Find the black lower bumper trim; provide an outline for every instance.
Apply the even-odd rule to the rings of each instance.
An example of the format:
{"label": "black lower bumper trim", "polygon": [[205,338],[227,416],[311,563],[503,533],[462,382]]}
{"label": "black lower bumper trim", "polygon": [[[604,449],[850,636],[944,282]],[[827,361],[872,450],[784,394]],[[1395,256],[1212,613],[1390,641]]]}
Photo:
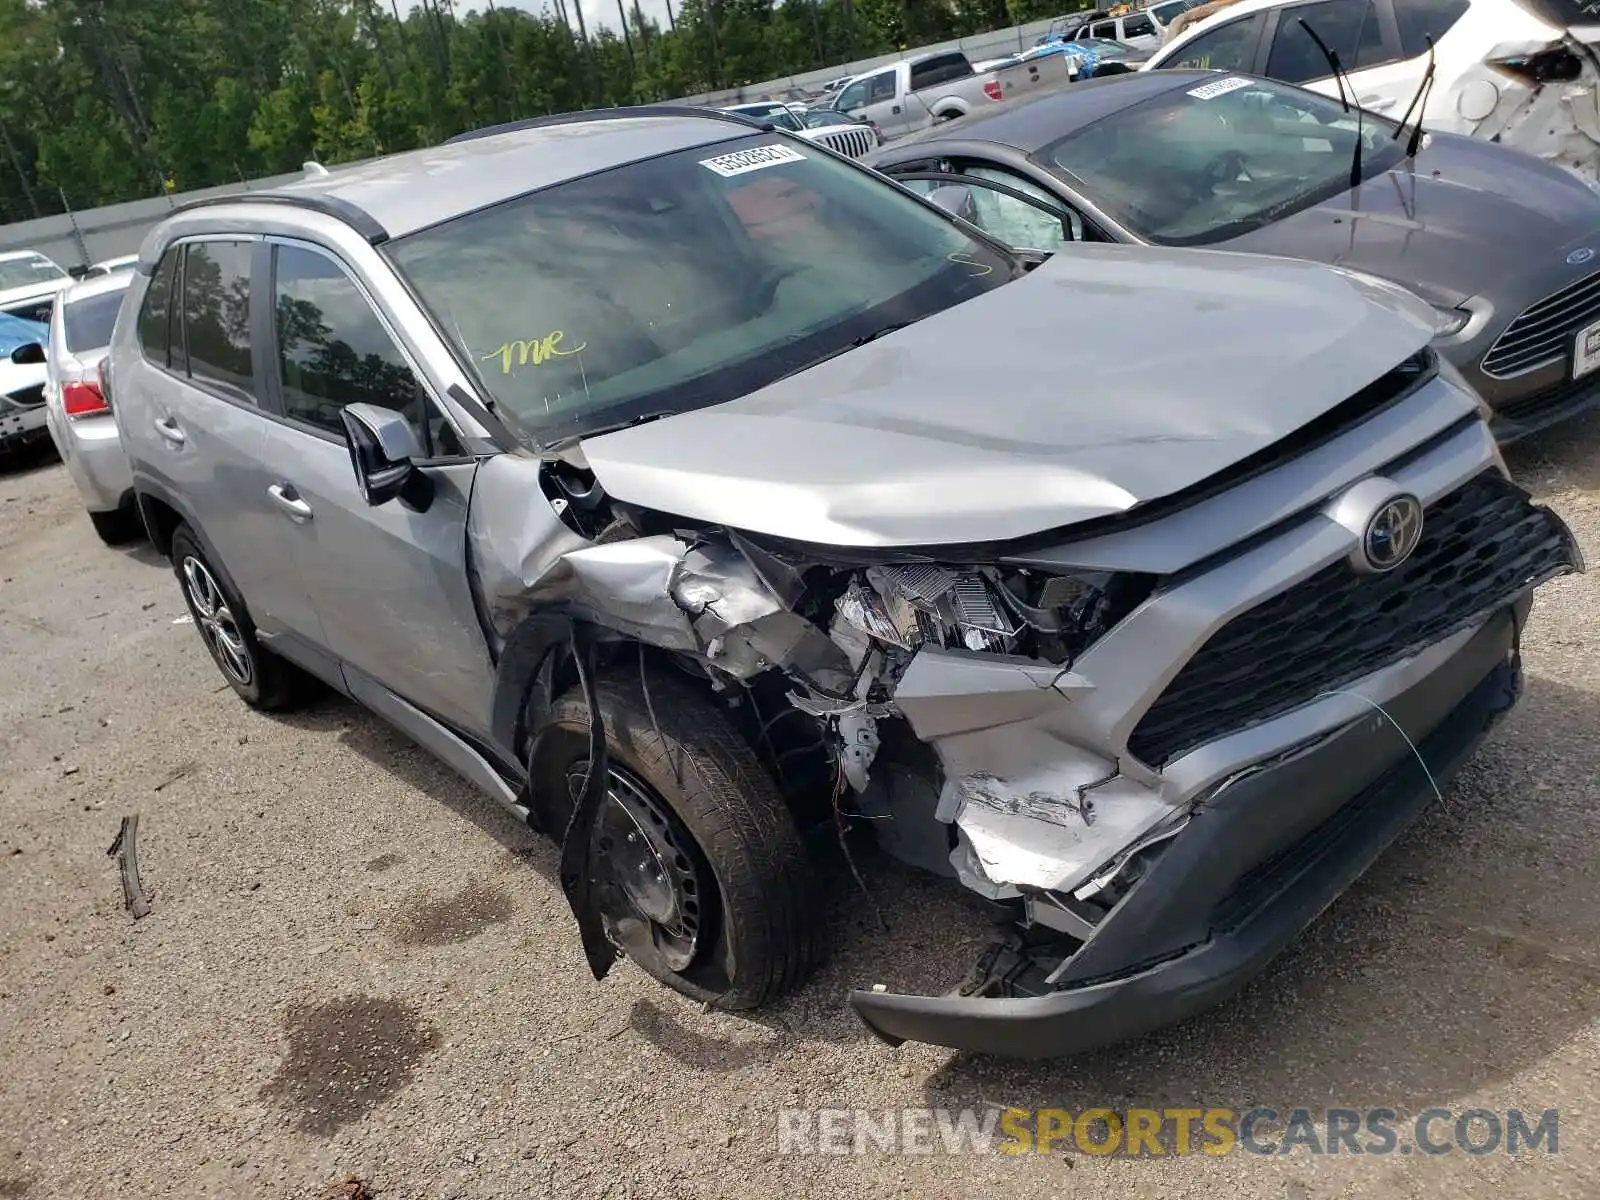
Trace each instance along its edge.
{"label": "black lower bumper trim", "polygon": [[1489,426],[1499,444],[1507,445],[1589,411],[1600,404],[1600,376],[1588,376],[1575,380],[1566,381],[1533,394],[1506,403],[1496,408]]}
{"label": "black lower bumper trim", "polygon": [[[879,1038],[896,1045],[908,1040],[1014,1057],[1037,1058],[1073,1054],[1132,1038],[1199,1012],[1234,994],[1355,881],[1434,799],[1433,786],[1409,749],[1396,758],[1394,727],[1368,718],[1290,764],[1261,772],[1234,785],[1229,810],[1258,824],[1275,820],[1267,814],[1320,805],[1329,814],[1310,830],[1296,830],[1277,847],[1275,857],[1259,857],[1238,866],[1236,885],[1209,914],[1211,930],[1201,943],[1148,969],[1041,995],[1013,997],[921,996],[859,990],[849,996],[854,1010]],[[1520,662],[1515,658],[1516,626],[1528,603],[1524,596],[1515,611],[1507,609],[1490,622],[1451,660],[1386,707],[1429,717],[1408,732],[1440,786],[1468,759],[1498,717],[1513,705],[1520,686]],[[1183,860],[1238,859],[1237,820],[1193,820],[1177,843],[1187,843]],[[1354,772],[1351,763],[1389,762],[1370,782]],[[1248,905],[1240,906],[1239,887],[1251,889]]]}

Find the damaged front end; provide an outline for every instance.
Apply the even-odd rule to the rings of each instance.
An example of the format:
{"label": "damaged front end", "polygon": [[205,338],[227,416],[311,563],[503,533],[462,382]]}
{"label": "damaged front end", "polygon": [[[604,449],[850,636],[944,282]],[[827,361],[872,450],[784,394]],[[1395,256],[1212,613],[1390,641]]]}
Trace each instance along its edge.
{"label": "damaged front end", "polygon": [[1467,67],[1452,88],[1452,112],[1438,127],[1494,141],[1565,168],[1591,181],[1600,179],[1600,29],[1600,24],[1569,27],[1556,37],[1521,38],[1497,43],[1481,62]]}
{"label": "damaged front end", "polygon": [[[1248,492],[1269,496],[1270,475],[1173,511],[1164,531],[1132,522],[1092,542],[949,563],[897,552],[810,551],[724,526],[696,525],[609,499],[577,456],[554,466],[506,458],[485,463],[477,487],[497,512],[535,470],[555,515],[550,529],[473,526],[471,551],[488,620],[508,645],[531,619],[578,622],[602,644],[647,647],[705,683],[706,693],[747,714],[746,731],[796,813],[844,822],[860,817],[895,858],[956,879],[1005,914],[1005,931],[949,996],[895,996],[881,986],[851,994],[853,1007],[880,1036],[1024,1055],[1069,1053],[1170,1022],[1237,987],[1366,868],[1515,699],[1520,672],[1516,647],[1534,585],[1580,565],[1570,532],[1502,476],[1489,434],[1474,422],[1299,516],[1230,547],[1219,516]],[[1423,538],[1403,567],[1377,576],[1354,562],[1370,506],[1392,495],[1418,497],[1428,513]],[[516,736],[525,749],[538,728],[538,702]]]}

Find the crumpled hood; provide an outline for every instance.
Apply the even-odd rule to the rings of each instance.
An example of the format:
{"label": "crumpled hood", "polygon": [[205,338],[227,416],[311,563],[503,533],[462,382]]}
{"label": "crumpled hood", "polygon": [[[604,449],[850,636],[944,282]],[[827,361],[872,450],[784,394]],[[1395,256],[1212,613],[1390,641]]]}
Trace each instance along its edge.
{"label": "crumpled hood", "polygon": [[1435,133],[1418,156],[1364,181],[1360,187],[1226,243],[1228,250],[1291,255],[1373,273],[1400,282],[1434,303],[1452,308],[1473,295],[1503,292],[1508,282],[1530,273],[1549,275],[1576,242],[1600,249],[1600,197],[1569,171],[1486,141]]}
{"label": "crumpled hood", "polygon": [[1121,512],[1195,484],[1284,437],[1386,372],[1430,340],[1433,315],[1420,301],[1307,263],[1226,253],[1082,245],[1058,254],[1025,277],[737,400],[585,440],[581,450],[605,491],[618,499],[683,517],[806,542],[848,547],[927,546],[1005,540]]}

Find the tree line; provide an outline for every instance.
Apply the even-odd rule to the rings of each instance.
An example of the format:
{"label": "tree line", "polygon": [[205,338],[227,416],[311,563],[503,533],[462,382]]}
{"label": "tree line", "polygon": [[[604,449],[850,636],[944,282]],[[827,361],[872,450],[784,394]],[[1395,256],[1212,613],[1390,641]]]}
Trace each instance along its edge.
{"label": "tree line", "polygon": [[307,158],[332,164],[432,144],[469,128],[554,112],[640,103],[729,88],[1036,19],[1060,6],[1041,0],[669,0],[667,25],[645,17],[637,0],[615,0],[618,27],[593,27],[574,0],[552,0],[540,14],[487,0],[474,12],[459,11],[450,0],[285,0],[0,0],[0,223],[297,170]]}

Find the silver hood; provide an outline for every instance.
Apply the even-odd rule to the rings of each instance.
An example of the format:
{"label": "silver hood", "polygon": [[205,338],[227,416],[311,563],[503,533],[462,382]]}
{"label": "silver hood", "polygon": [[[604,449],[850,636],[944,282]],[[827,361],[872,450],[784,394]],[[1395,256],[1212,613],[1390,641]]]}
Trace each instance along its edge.
{"label": "silver hood", "polygon": [[678,516],[806,542],[844,547],[925,546],[1006,540],[1122,511],[1193,485],[1279,440],[1382,375],[1431,340],[1432,310],[1400,289],[1303,262],[1222,252],[1083,245],[1058,254],[1027,276],[740,399],[585,440],[582,453],[612,497]]}

